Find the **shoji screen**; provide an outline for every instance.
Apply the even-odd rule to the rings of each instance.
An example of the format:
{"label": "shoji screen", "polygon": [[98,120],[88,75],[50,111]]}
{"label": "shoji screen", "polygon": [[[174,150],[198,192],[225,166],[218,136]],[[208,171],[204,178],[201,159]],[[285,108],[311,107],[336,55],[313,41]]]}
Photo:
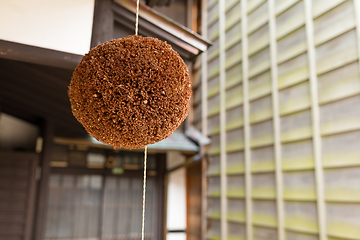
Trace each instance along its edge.
{"label": "shoji screen", "polygon": [[359,68],[360,40],[360,3],[356,0],[313,0],[225,0],[208,0],[206,8],[207,18],[207,36],[213,43],[206,56],[207,78],[206,95],[206,121],[201,121],[212,141],[209,150],[208,182],[207,239],[272,239],[289,240],[360,239],[360,72]]}

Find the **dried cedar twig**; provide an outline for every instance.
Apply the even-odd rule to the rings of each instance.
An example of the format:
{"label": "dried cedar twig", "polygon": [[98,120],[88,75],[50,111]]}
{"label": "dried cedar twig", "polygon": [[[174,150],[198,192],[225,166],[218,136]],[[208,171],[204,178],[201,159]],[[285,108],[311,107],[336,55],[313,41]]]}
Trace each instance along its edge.
{"label": "dried cedar twig", "polygon": [[129,149],[140,148],[164,139],[170,136],[186,117],[189,110],[191,91],[191,84],[187,68],[181,57],[166,43],[154,38],[133,35],[103,43],[92,49],[83,58],[74,71],[68,91],[73,114],[91,136],[104,143],[112,145],[117,148],[121,147]]}

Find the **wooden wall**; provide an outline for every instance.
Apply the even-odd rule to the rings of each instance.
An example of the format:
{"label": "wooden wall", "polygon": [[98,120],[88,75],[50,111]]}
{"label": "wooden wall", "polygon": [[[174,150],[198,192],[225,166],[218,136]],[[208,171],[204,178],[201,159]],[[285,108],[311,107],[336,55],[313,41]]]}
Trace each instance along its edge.
{"label": "wooden wall", "polygon": [[26,152],[19,153],[9,152],[0,152],[0,240],[28,240],[32,239],[33,229],[36,186],[38,174],[36,169],[39,159],[39,155],[34,153]]}
{"label": "wooden wall", "polygon": [[360,239],[360,71],[359,67],[360,41],[360,4],[358,0],[241,0],[203,0],[202,23],[203,34],[215,43],[202,57],[197,59],[194,68],[194,77],[193,124],[212,139],[209,149],[210,159],[208,170],[207,215],[207,239],[251,239],[310,240]]}

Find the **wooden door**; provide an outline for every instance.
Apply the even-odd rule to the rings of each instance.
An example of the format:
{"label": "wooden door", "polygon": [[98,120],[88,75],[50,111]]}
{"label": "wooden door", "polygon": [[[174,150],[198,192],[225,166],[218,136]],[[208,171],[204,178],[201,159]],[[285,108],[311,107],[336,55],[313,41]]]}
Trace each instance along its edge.
{"label": "wooden door", "polygon": [[36,182],[35,175],[37,163],[38,163],[39,155],[34,153],[22,153],[0,152],[0,240],[31,240],[33,218]]}

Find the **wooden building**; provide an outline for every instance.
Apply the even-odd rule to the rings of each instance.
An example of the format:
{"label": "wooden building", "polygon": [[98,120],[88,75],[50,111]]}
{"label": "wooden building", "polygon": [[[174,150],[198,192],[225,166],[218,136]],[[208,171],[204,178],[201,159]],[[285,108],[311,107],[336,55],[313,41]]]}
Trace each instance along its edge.
{"label": "wooden building", "polygon": [[[165,14],[174,16],[177,23],[143,5],[140,12],[140,34],[157,37],[170,43],[187,62],[193,82],[193,101],[188,120],[172,137],[149,150],[149,191],[147,206],[146,239],[164,239],[166,234],[166,185],[174,171],[186,166],[187,206],[187,239],[232,240],[360,240],[360,5],[358,0],[176,0],[172,1],[146,0],[147,4]],[[133,0],[91,0],[73,1],[67,0],[58,6],[61,24],[67,24],[66,28],[55,28],[57,22],[47,22],[45,30],[31,34],[20,19],[34,4],[0,6],[0,53],[0,143],[16,152],[0,151],[0,239],[128,239],[139,238],[139,219],[141,187],[142,152],[115,151],[88,139],[87,135],[71,114],[66,92],[73,69],[89,47],[111,39],[133,34],[135,5]],[[166,166],[170,158],[177,158],[181,155],[186,156],[180,164]],[[18,142],[19,136],[23,141],[20,146],[12,145],[10,139]],[[199,147],[188,141],[188,136],[198,141]],[[38,40],[29,36],[41,36],[42,44],[36,45]],[[70,21],[79,13],[82,21]],[[23,9],[7,15],[13,7]],[[30,24],[39,24],[38,17],[34,17]],[[172,8],[155,6],[170,3]],[[206,51],[208,44],[207,37],[213,45]],[[174,233],[185,229],[171,229]],[[25,131],[28,139],[21,138]],[[92,20],[90,26],[84,19]],[[84,27],[78,32],[80,22]],[[212,142],[207,145],[208,135]]]}
{"label": "wooden building", "polygon": [[[85,239],[139,239],[141,234],[142,181],[143,151],[115,150],[90,138],[83,128],[72,115],[67,93],[68,86],[74,69],[81,58],[91,47],[112,39],[134,34],[136,2],[131,0],[120,0],[44,1],[40,0],[20,1],[4,1],[0,3],[0,234],[0,240]],[[145,239],[164,239],[167,233],[166,222],[166,184],[171,173],[187,162],[192,161],[199,148],[184,132],[191,123],[187,120],[170,138],[149,147]],[[182,57],[189,66],[196,56],[207,49],[209,42],[184,26],[195,22],[185,10],[192,6],[183,1],[151,1],[147,4],[169,15],[175,14],[175,21],[143,4],[140,8],[139,23],[139,35],[152,36],[168,42]],[[189,183],[188,190],[200,195],[201,186]],[[170,162],[174,152],[179,164],[169,169],[166,162]],[[195,163],[196,169],[188,172],[189,177],[201,167]],[[201,205],[199,197],[191,203]],[[187,178],[194,182],[196,176]],[[166,3],[172,5],[160,7]],[[200,234],[200,230],[194,234]]]}
{"label": "wooden building", "polygon": [[207,199],[207,239],[258,240],[336,240],[360,240],[360,71],[359,67],[360,49],[360,8],[358,0],[225,0],[204,0],[202,12],[202,35],[213,41],[213,46],[198,59],[194,74],[197,78],[194,96],[194,125],[205,135],[210,136]]}

